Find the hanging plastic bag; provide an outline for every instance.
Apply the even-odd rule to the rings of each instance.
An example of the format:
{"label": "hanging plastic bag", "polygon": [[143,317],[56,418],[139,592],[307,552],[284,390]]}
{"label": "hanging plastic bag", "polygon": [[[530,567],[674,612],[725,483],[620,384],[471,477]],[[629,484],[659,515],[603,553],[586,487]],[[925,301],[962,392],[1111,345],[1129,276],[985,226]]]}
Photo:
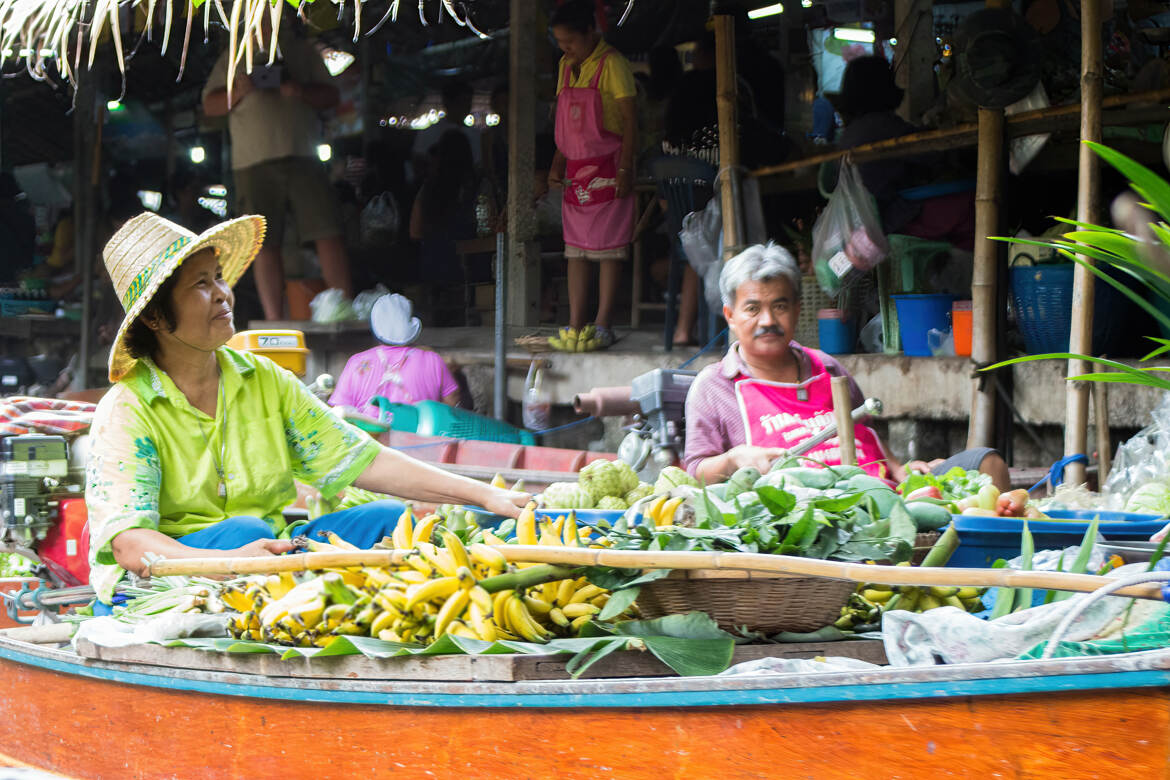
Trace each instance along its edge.
{"label": "hanging plastic bag", "polygon": [[373,306],[376,301],[383,296],[389,294],[390,290],[383,284],[380,281],[375,287],[358,293],[354,298],[352,305],[357,319],[368,320]]}
{"label": "hanging plastic bag", "polygon": [[362,210],[359,221],[360,237],[363,245],[370,248],[390,245],[396,242],[400,222],[398,205],[392,193],[387,191],[372,198]]}
{"label": "hanging plastic bag", "polygon": [[683,220],[679,236],[687,261],[696,272],[702,282],[705,297],[711,311],[722,311],[722,303],[720,299],[718,280],[722,267],[722,216],[720,199],[717,194],[711,198],[703,209],[686,215]]}
{"label": "hanging plastic bag", "polygon": [[813,228],[812,255],[817,279],[823,290],[830,295],[836,295],[855,272],[868,271],[887,258],[889,251],[889,244],[882,230],[879,214],[874,199],[866,189],[857,168],[850,162],[846,161],[841,164],[837,185],[829,199],[828,205],[818,218]]}

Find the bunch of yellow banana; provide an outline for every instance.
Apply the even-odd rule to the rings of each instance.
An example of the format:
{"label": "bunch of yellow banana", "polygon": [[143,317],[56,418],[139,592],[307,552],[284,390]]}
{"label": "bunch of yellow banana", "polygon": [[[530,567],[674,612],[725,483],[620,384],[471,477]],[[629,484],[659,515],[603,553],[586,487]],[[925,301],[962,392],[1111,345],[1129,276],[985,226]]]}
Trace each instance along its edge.
{"label": "bunch of yellow banana", "polygon": [[[985,609],[982,598],[987,588],[947,586],[918,587],[914,586],[896,586],[891,590],[890,586],[868,585],[864,587],[880,592],[878,589],[885,588],[885,608],[903,610],[914,612],[923,612],[943,606],[952,606],[971,613],[978,613]],[[895,594],[891,591],[896,591],[897,599],[892,598]]]}
{"label": "bunch of yellow banana", "polygon": [[[326,646],[340,636],[363,635],[396,642],[428,644],[447,634],[489,641],[504,640],[546,641],[555,636],[572,636],[608,602],[609,593],[579,577],[567,577],[568,569],[531,564],[509,565],[504,555],[492,545],[506,544],[489,531],[478,531],[486,543],[464,544],[459,536],[439,524],[439,515],[430,515],[416,523],[408,507],[382,546],[411,551],[399,565],[388,567],[354,567],[307,573],[300,582],[291,573],[252,577],[225,584],[222,597],[225,604],[241,613],[231,619],[230,632],[237,638],[298,646]],[[578,528],[574,515],[540,523],[538,532],[532,503],[518,521],[518,541],[531,544],[580,546],[589,543],[593,528]],[[311,551],[341,551],[357,549],[332,533],[326,542],[309,542]]]}
{"label": "bunch of yellow banana", "polygon": [[557,336],[550,337],[548,341],[550,346],[559,351],[568,352],[587,352],[599,349],[602,343],[594,325],[588,325],[579,330],[569,327],[562,327],[559,331]]}
{"label": "bunch of yellow banana", "polygon": [[672,498],[668,495],[658,495],[648,500],[641,510],[643,516],[652,519],[657,526],[683,524],[677,522],[679,513],[684,507],[685,499],[680,497]]}

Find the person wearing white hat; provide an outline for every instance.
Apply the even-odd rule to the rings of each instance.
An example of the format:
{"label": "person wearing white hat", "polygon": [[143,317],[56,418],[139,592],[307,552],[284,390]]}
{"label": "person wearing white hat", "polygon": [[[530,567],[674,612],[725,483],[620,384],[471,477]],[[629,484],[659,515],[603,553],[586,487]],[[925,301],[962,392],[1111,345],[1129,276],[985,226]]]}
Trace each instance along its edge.
{"label": "person wearing white hat", "polygon": [[[198,235],[149,212],[131,218],[105,245],[104,261],[126,313],[110,353],[109,378],[114,385],[97,407],[91,430],[92,447],[87,472],[86,499],[89,512],[91,581],[98,595],[95,611],[108,611],[115,585],[126,569],[144,575],[144,557],[153,554],[170,558],[211,557],[226,551],[239,556],[280,554],[292,548],[282,510],[296,499],[295,479],[314,486],[330,498],[349,485],[433,503],[469,503],[514,518],[530,498],[524,493],[502,490],[440,470],[383,446],[332,413],[291,374],[263,356],[235,351],[224,345],[233,334],[231,289],[260,249],[265,230],[263,217],[249,216],[224,222]],[[383,501],[321,517],[296,531],[315,539],[330,530],[359,547],[369,547],[391,531],[404,505],[396,501]]]}
{"label": "person wearing white hat", "polygon": [[432,351],[412,346],[417,340],[421,331],[421,321],[412,315],[412,302],[400,294],[388,294],[379,298],[372,307],[370,318],[372,332],[383,344],[352,356],[347,362],[329,402],[332,406],[378,418],[381,408],[370,401],[379,396],[393,403],[413,403],[426,400],[439,401],[456,407],[461,399],[460,388],[441,356]]}

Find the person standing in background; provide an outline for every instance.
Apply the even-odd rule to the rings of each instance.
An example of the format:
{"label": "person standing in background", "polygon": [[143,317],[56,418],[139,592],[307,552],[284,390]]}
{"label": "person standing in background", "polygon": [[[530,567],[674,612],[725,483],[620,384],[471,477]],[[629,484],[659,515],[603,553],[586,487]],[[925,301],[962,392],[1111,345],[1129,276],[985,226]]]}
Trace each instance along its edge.
{"label": "person standing in background", "polygon": [[587,324],[585,313],[594,263],[600,263],[600,296],[595,323],[602,348],[613,344],[612,312],[622,273],[622,263],[627,259],[635,222],[634,161],[636,150],[636,85],[628,61],[603,39],[597,28],[594,3],[590,0],[568,0],[554,11],[549,25],[563,55],[559,65],[557,94],[556,131],[557,151],[549,175],[549,187],[563,187],[563,232],[568,270],[570,326],[578,331]]}
{"label": "person standing in background", "polygon": [[[207,116],[227,116],[232,150],[232,168],[239,212],[264,215],[268,226],[262,247],[254,262],[254,277],[266,320],[280,320],[284,316],[285,280],[281,248],[286,210],[293,209],[299,240],[314,243],[326,286],[342,290],[347,298],[353,298],[352,276],[342,237],[336,200],[325,170],[317,158],[316,148],[321,139],[319,112],[337,105],[340,96],[317,49],[286,27],[279,34],[279,56],[275,65],[267,67],[267,52],[254,51],[252,75],[247,74],[242,60],[237,66],[230,103],[226,87],[228,51],[221,53],[203,90],[203,109]],[[266,41],[272,29],[266,20],[261,31]]]}

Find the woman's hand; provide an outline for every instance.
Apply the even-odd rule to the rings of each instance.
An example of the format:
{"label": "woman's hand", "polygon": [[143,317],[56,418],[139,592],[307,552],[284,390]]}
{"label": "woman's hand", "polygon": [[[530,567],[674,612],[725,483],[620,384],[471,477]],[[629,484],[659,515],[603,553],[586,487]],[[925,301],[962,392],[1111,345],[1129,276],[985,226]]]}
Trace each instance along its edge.
{"label": "woman's hand", "polygon": [[280,555],[291,551],[295,548],[292,541],[276,539],[259,539],[238,548],[231,552],[241,557],[259,557]]}
{"label": "woman's hand", "polygon": [[532,496],[526,492],[514,491],[497,488],[489,488],[490,491],[482,501],[483,507],[492,513],[512,518],[516,518],[524,507],[532,500]]}

